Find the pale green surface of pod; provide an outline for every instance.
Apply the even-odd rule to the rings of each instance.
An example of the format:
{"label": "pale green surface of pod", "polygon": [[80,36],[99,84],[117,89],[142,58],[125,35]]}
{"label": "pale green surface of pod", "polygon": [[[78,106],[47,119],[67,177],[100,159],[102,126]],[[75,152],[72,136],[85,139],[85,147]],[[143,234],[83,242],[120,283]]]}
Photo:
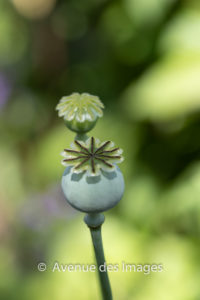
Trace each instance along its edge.
{"label": "pale green surface of pod", "polygon": [[64,122],[67,127],[71,130],[75,132],[81,133],[85,133],[93,129],[98,119],[98,117],[96,117],[96,119],[92,121],[86,120],[82,122],[79,121],[75,119],[70,121],[64,119]]}
{"label": "pale green surface of pod", "polygon": [[107,210],[115,206],[121,199],[123,195],[124,191],[124,179],[122,174],[118,166],[117,166],[114,172],[109,172],[101,171],[101,176],[92,176],[88,177],[86,172],[80,174],[76,174],[72,172],[71,167],[66,168],[62,177],[62,189],[64,193],[66,199],[71,206],[80,211],[90,213],[102,212]]}

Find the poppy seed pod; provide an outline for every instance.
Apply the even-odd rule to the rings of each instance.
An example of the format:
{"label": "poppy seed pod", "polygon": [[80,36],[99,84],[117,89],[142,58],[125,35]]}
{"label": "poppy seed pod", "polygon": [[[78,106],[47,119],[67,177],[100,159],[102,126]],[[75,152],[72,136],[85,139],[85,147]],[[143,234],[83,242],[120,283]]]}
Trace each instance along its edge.
{"label": "poppy seed pod", "polygon": [[84,133],[90,131],[95,125],[99,117],[103,117],[103,111],[104,105],[97,96],[94,96],[87,93],[80,94],[78,93],[74,93],[68,96],[62,97],[56,108],[58,112],[59,117],[63,117],[65,124],[69,129],[78,133]]}
{"label": "poppy seed pod", "polygon": [[64,172],[62,179],[62,189],[68,203],[75,208],[83,212],[92,213],[102,212],[107,210],[115,206],[121,199],[123,195],[124,191],[124,181],[123,176],[118,166],[114,172],[107,172],[101,170],[102,174],[98,176],[88,177],[86,173],[74,174],[71,167],[67,167]]}
{"label": "poppy seed pod", "polygon": [[81,141],[75,141],[72,145],[72,149],[66,149],[61,153],[64,157],[62,163],[67,167],[64,172],[62,179],[62,188],[67,201],[75,208],[81,211],[89,213],[93,213],[105,211],[115,206],[119,202],[123,195],[124,191],[124,178],[119,168],[115,163],[120,163],[124,158],[121,156],[122,150],[114,146],[113,142],[109,141],[101,143],[99,140],[92,137],[85,142]]}

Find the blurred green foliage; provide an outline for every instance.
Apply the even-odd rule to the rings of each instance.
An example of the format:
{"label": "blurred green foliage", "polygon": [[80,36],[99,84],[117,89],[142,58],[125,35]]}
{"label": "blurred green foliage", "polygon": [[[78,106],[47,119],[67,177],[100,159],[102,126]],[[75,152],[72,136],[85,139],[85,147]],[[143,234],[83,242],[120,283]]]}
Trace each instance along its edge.
{"label": "blurred green foliage", "polygon": [[[74,263],[86,264],[95,263],[89,233],[82,220],[83,216],[68,206],[61,193],[60,184],[63,168],[60,163],[60,152],[69,145],[74,136],[57,117],[55,107],[61,97],[74,92],[87,92],[99,96],[106,106],[105,115],[91,133],[102,140],[110,139],[124,149],[125,161],[121,166],[126,182],[126,194],[117,207],[106,214],[106,222],[103,227],[103,233],[107,262],[121,265],[122,261],[134,264],[163,264],[164,272],[147,275],[143,273],[123,272],[110,273],[114,296],[118,300],[200,300],[199,276],[200,264],[200,161],[200,5],[199,0],[117,0],[113,1],[71,0],[0,0],[0,210],[0,298],[4,300],[31,300],[48,298],[53,300],[76,299],[100,299],[96,273],[52,273],[50,269],[55,261],[65,264]],[[37,271],[37,262],[47,262],[48,270],[44,272]]]}

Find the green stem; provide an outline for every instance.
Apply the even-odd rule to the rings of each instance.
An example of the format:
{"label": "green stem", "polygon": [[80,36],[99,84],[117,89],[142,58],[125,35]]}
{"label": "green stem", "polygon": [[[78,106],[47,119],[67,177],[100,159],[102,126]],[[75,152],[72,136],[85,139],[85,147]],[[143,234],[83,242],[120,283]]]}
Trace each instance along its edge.
{"label": "green stem", "polygon": [[112,300],[112,293],[108,276],[105,260],[103,246],[101,232],[101,225],[103,224],[104,220],[104,215],[99,213],[95,213],[97,214],[87,214],[84,219],[85,223],[87,224],[90,229],[96,259],[97,263],[99,279],[103,298],[103,300]]}
{"label": "green stem", "polygon": [[75,140],[77,140],[85,142],[88,138],[87,134],[85,133],[77,133],[75,137]]}

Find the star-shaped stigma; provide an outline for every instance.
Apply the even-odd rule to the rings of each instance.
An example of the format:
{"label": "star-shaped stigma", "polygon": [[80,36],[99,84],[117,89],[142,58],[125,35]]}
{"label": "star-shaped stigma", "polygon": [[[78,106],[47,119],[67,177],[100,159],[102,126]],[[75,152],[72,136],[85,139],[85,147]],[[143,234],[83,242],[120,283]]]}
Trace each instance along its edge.
{"label": "star-shaped stigma", "polygon": [[121,155],[123,151],[119,147],[114,147],[114,142],[108,141],[102,143],[97,139],[91,137],[85,142],[75,140],[70,147],[73,149],[66,149],[61,153],[64,157],[61,163],[65,166],[73,166],[73,173],[81,173],[87,171],[87,176],[95,176],[100,175],[100,170],[109,172],[114,171],[116,167],[116,163],[119,163],[123,161],[123,157]]}

